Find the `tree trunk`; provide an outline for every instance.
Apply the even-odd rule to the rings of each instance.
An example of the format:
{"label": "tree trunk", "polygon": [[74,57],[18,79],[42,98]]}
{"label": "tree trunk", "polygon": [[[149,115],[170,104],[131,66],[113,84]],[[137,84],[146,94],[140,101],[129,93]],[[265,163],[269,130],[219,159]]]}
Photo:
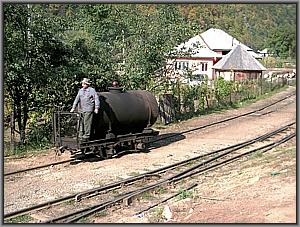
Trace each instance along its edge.
{"label": "tree trunk", "polygon": [[21,102],[21,98],[19,94],[16,94],[15,104],[16,108],[16,118],[17,120],[20,137],[20,144],[24,144],[26,136],[25,131],[28,118],[28,108],[26,96],[22,98],[24,99]]}
{"label": "tree trunk", "polygon": [[22,143],[24,143],[26,137],[26,133],[25,131],[27,123],[28,117],[28,106],[26,100],[23,104],[23,131],[21,132],[22,138]]}
{"label": "tree trunk", "polygon": [[20,143],[23,144],[23,143],[25,139],[25,138],[22,122],[22,114],[21,107],[20,103],[16,103],[16,107],[17,111],[16,109],[17,117],[16,115],[18,126],[18,131],[20,135]]}
{"label": "tree trunk", "polygon": [[14,109],[11,113],[10,125],[11,133],[11,139],[10,143],[11,149],[13,152],[15,149],[15,118]]}

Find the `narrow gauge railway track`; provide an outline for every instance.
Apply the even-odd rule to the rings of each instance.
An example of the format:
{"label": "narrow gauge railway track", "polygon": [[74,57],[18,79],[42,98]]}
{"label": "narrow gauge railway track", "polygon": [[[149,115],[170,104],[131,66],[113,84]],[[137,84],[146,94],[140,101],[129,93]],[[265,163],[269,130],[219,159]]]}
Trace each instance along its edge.
{"label": "narrow gauge railway track", "polygon": [[[267,105],[252,111],[247,112],[236,116],[231,117],[218,121],[206,124],[199,127],[197,127],[180,132],[177,133],[177,134],[167,135],[168,136],[161,135],[161,138],[155,139],[152,140],[147,143],[149,144],[154,143],[159,141],[167,139],[178,136],[178,134],[182,134],[186,134],[192,132],[205,128],[219,124],[233,120],[243,117],[250,116],[248,115],[253,115],[258,112],[260,112],[272,106],[276,105],[276,104],[285,100],[295,95],[295,92],[292,92],[292,93],[288,95],[285,97],[273,102],[273,103]],[[274,112],[283,107],[290,104],[289,102],[288,104],[286,104],[281,107],[276,108],[275,110],[271,110],[267,112],[258,115],[265,115]]]}
{"label": "narrow gauge railway track", "polygon": [[[295,100],[290,100],[286,103],[285,103],[282,105],[278,107],[274,106],[276,107],[272,109],[265,112],[264,112],[257,114],[258,116],[265,115],[272,113],[273,113],[280,110],[281,109],[285,108],[287,106],[293,104],[291,103],[295,103]],[[289,96],[287,99],[290,98]],[[283,101],[285,101],[284,99]],[[273,105],[272,107],[274,107]]]}
{"label": "narrow gauge railway track", "polygon": [[16,174],[22,173],[34,170],[45,168],[57,165],[59,165],[67,163],[77,163],[83,161],[78,158],[82,157],[83,159],[83,155],[80,155],[82,156],[76,158],[72,158],[65,160],[56,162],[48,163],[47,164],[33,167],[19,170],[13,171],[14,172],[5,173],[4,176],[10,176]]}
{"label": "narrow gauge railway track", "polygon": [[[159,187],[163,187],[169,185],[167,184],[175,183],[181,180],[221,166],[248,155],[255,152],[260,151],[263,153],[295,137],[296,133],[292,133],[276,141],[248,151],[235,155],[229,155],[234,153],[234,151],[238,150],[244,147],[244,145],[235,147],[233,150],[229,150],[214,157],[209,158],[191,167],[180,172],[167,177],[159,181],[131,191],[127,191],[120,194],[119,195],[100,203],[81,210],[46,221],[45,223],[72,223],[77,221],[83,218],[110,207],[123,202],[124,201],[131,200],[135,197],[139,196],[146,192],[151,191]],[[259,140],[264,140],[270,138],[271,134],[274,136],[274,132],[267,135],[266,134]],[[224,158],[227,154],[229,157]],[[277,130],[276,134],[279,132]]]}
{"label": "narrow gauge railway track", "polygon": [[[155,170],[133,177],[127,179],[72,195],[62,198],[47,202],[31,207],[4,215],[5,220],[19,215],[41,209],[70,200],[77,201],[105,193],[111,192],[117,189],[121,189],[117,197],[115,194],[109,196],[105,195],[104,202],[102,200],[99,204],[90,205],[86,208],[48,220],[47,223],[60,222],[68,223],[70,222],[74,222],[85,216],[87,216],[125,200],[129,200],[147,191],[152,190],[160,186],[165,186],[169,184],[219,166],[233,161],[251,153],[258,151],[264,152],[287,141],[295,136],[295,132],[278,140],[242,153],[239,150],[248,146],[253,145],[258,142],[262,142],[287,131],[293,130],[293,126],[296,122],[293,122],[283,127],[250,140],[237,144],[186,160]],[[153,179],[153,177],[159,177],[160,181],[136,189],[137,186],[131,190],[124,191],[124,186],[132,185],[138,181],[140,185],[141,180]],[[187,168],[178,173],[166,172],[185,167]],[[163,172],[166,176],[162,177]],[[188,166],[193,165],[192,168]]]}
{"label": "narrow gauge railway track", "polygon": [[71,162],[76,160],[73,158],[71,159],[65,160],[57,162],[55,162],[43,165],[33,167],[25,169],[15,171],[3,174],[5,175],[3,176],[10,176],[16,174],[25,172],[39,169],[48,167],[56,165],[58,165]]}
{"label": "narrow gauge railway track", "polygon": [[[295,95],[295,93],[293,92],[285,97],[278,100],[272,103],[260,108],[243,114],[225,119],[204,125],[188,130],[180,132],[178,133],[180,134],[184,134],[199,130],[205,128],[222,123],[242,117],[244,117],[264,110],[269,107],[276,105],[276,104],[285,100]],[[5,175],[3,176],[10,176],[15,174],[22,173],[34,170],[45,168],[56,165],[58,165],[74,161],[78,162],[79,161],[78,156],[77,158],[73,158],[63,161],[51,163],[43,165],[15,171],[3,174]],[[176,135],[169,135],[167,136],[161,135],[161,138],[155,139],[148,142],[146,143],[149,144],[154,143],[163,140],[171,138],[177,136],[178,134],[174,134]],[[259,114],[260,115],[265,115],[274,112],[282,107],[280,107],[273,110],[271,110],[265,113]],[[291,103],[288,103],[283,106],[289,105]]]}

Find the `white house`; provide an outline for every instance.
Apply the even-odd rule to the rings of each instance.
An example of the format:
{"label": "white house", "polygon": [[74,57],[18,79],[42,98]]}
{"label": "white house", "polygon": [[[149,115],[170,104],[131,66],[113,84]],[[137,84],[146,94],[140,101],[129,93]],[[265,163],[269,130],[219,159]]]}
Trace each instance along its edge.
{"label": "white house", "polygon": [[266,48],[262,50],[258,50],[258,55],[262,58],[267,57],[271,55],[268,49]]}
{"label": "white house", "polygon": [[[171,81],[180,80],[184,83],[192,84],[190,85],[201,83],[205,75],[207,76],[209,81],[214,79],[213,77],[214,75],[213,66],[221,59],[232,50],[235,46],[240,45],[255,58],[259,58],[259,56],[249,47],[245,45],[222,30],[212,28],[204,32],[175,47],[173,53],[174,57],[167,60],[167,76]],[[189,74],[193,75],[188,77]]]}

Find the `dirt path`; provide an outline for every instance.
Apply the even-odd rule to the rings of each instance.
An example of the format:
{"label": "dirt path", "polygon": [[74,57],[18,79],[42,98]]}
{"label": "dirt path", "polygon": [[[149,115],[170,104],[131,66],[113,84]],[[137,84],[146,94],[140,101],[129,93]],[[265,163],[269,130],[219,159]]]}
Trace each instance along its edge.
{"label": "dirt path", "polygon": [[[67,165],[55,166],[47,169],[34,171],[16,176],[5,178],[4,185],[4,212],[6,213],[62,196],[85,190],[114,181],[151,170],[163,166],[252,138],[260,134],[268,132],[288,123],[296,120],[296,103],[291,103],[284,108],[267,115],[246,117],[201,130],[186,134],[184,139],[159,148],[154,149],[147,153],[139,153],[129,154],[118,158],[97,162],[87,162],[74,165]],[[173,217],[167,222],[189,223],[193,222],[200,223],[263,223],[276,222],[287,223],[296,221],[295,208],[296,201],[295,152],[295,141],[290,141],[286,149],[291,148],[288,152],[278,151],[273,151],[274,158],[270,157],[270,162],[261,163],[260,159],[252,159],[253,166],[246,162],[240,165],[228,166],[229,173],[225,174],[223,169],[205,178],[211,179],[195,189],[195,197],[181,201],[168,201]],[[185,130],[255,109],[265,104],[285,96],[295,88],[290,88],[266,100],[262,100],[247,107],[199,117],[173,125],[161,131],[161,133],[172,133]],[[54,159],[58,161],[67,158],[67,155],[58,157],[50,151],[46,154],[20,159],[9,159],[4,162],[5,172],[24,168],[42,163],[46,163]],[[148,216],[137,220],[131,219],[129,212],[128,217],[105,217],[94,222],[151,222],[151,211]],[[213,198],[221,198],[221,200],[199,199],[196,195]],[[281,173],[272,175],[273,170]],[[281,161],[287,159],[285,163]]]}

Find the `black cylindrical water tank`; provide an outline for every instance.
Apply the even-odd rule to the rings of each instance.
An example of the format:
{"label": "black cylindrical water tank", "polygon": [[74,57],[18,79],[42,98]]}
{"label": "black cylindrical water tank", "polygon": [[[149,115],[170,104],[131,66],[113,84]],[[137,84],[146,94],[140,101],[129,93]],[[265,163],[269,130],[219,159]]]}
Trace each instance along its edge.
{"label": "black cylindrical water tank", "polygon": [[112,133],[115,135],[121,135],[125,134],[142,132],[144,128],[152,126],[155,122],[158,116],[158,106],[157,102],[155,98],[150,92],[142,90],[126,91],[122,91],[122,88],[110,88],[109,92],[102,92],[98,93],[100,100],[100,108],[99,113],[94,115],[93,126],[93,139],[97,139],[104,138],[107,133]]}

